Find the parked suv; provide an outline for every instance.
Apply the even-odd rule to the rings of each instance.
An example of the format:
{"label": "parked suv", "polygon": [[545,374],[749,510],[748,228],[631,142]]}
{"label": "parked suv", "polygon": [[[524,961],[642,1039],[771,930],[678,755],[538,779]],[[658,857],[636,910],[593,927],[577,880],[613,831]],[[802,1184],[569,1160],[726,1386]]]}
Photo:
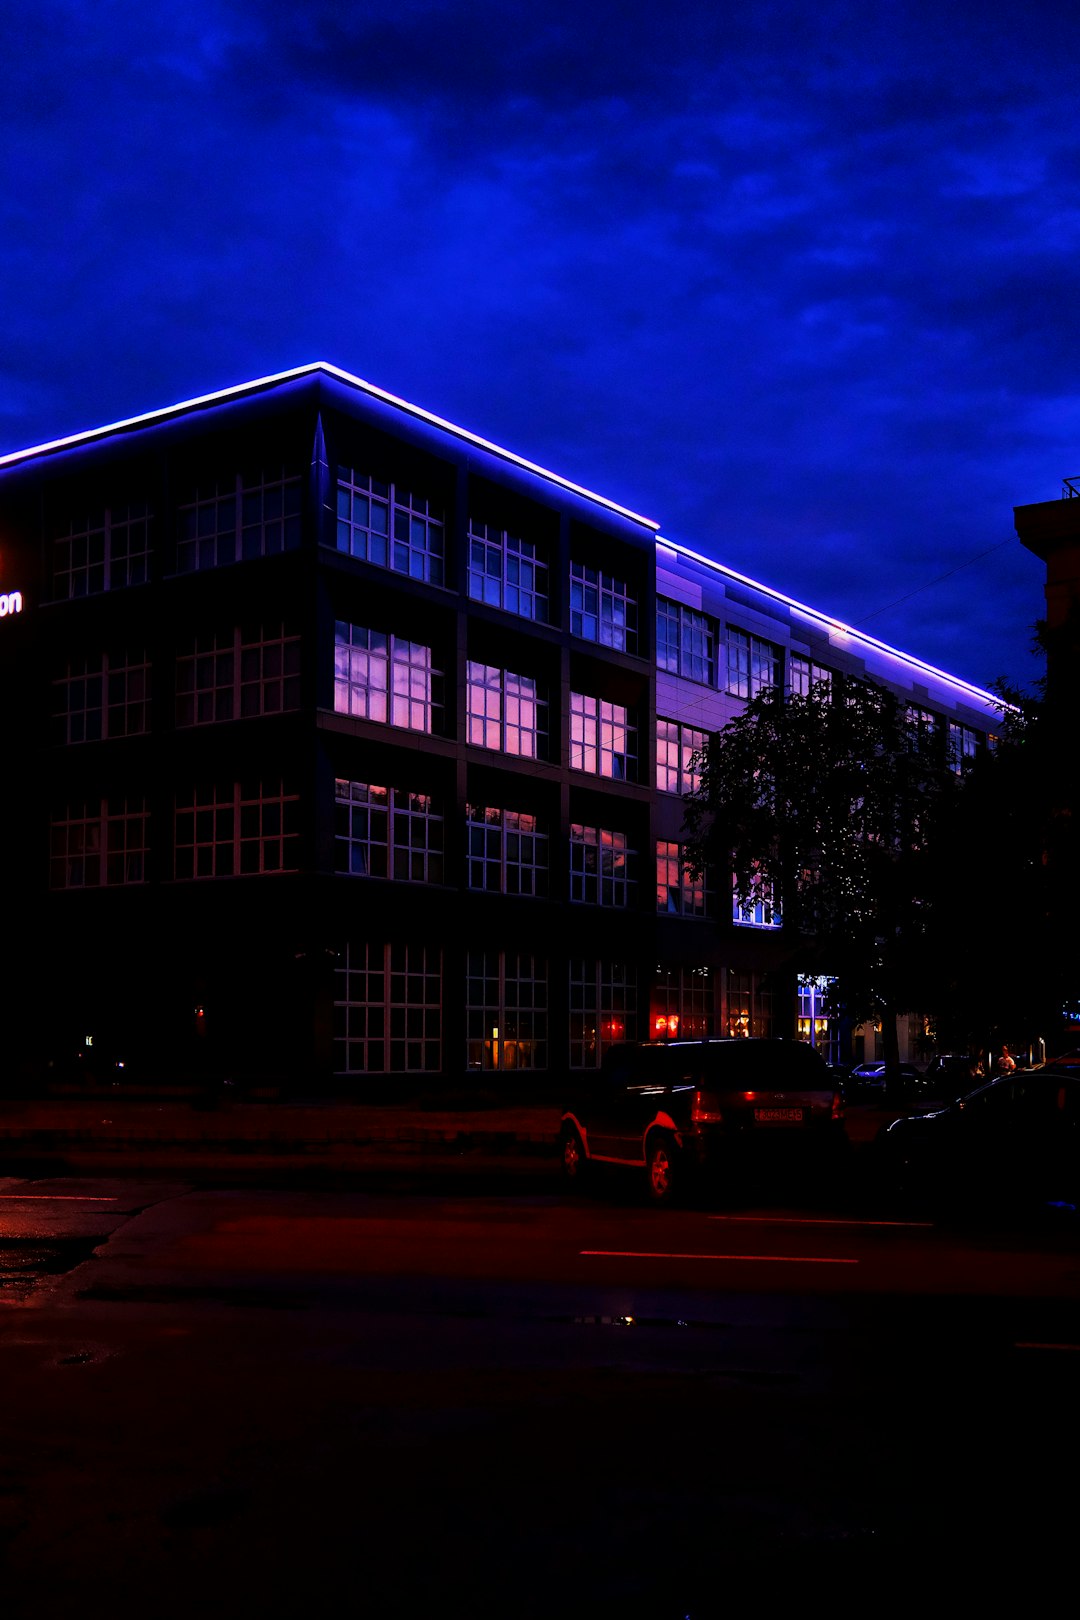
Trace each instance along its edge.
{"label": "parked suv", "polygon": [[591,1080],[583,1078],[562,1114],[561,1163],[566,1182],[579,1183],[596,1163],[642,1171],[646,1195],[654,1204],[668,1204],[693,1177],[714,1179],[792,1154],[801,1163],[839,1157],[847,1147],[841,1095],[821,1055],[803,1043],[778,1039],[735,1039],[616,1045],[607,1051],[601,1072]]}

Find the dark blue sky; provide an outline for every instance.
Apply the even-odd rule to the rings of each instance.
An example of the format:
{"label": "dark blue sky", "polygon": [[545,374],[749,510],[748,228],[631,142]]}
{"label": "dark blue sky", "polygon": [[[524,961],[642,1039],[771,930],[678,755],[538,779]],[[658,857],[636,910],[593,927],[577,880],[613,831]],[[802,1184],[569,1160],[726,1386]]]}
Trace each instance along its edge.
{"label": "dark blue sky", "polygon": [[1046,3],[754,4],[456,0],[305,1],[44,0],[5,12],[0,134],[0,451],[14,449],[312,360],[325,359],[660,521],[665,534],[978,683],[1037,676],[1030,629],[1042,610],[1043,569],[1014,539],[1012,505],[1057,497],[1062,476],[1079,473],[1080,179],[1080,7]]}

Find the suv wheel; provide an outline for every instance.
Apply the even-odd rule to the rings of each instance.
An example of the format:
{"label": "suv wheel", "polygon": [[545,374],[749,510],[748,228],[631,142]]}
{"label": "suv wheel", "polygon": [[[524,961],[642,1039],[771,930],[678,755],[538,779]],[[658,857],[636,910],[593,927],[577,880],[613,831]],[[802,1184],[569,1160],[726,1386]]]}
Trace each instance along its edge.
{"label": "suv wheel", "polygon": [[646,1194],[650,1203],[657,1205],[667,1205],[674,1202],[681,1181],[681,1167],[677,1155],[678,1151],[672,1138],[664,1133],[655,1133],[649,1140],[646,1147]]}
{"label": "suv wheel", "polygon": [[560,1169],[564,1183],[579,1188],[584,1184],[588,1167],[588,1161],[581,1138],[577,1130],[570,1125],[563,1129],[560,1140]]}

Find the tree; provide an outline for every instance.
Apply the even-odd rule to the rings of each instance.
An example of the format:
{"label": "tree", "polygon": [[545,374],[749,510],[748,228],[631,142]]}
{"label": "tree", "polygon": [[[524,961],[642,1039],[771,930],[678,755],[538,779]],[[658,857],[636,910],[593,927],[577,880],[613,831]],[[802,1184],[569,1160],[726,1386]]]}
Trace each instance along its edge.
{"label": "tree", "polygon": [[771,891],[781,910],[790,961],[835,976],[834,1009],[857,1022],[880,1018],[890,1071],[899,1064],[896,1015],[921,1007],[927,991],[924,942],[931,914],[934,840],[945,801],[957,792],[957,776],[948,768],[941,728],[921,730],[890,692],[868,681],[818,684],[805,696],[770,688],[750,700],[743,712],[709,740],[698,759],[699,788],[686,799],[686,852],[695,876],[707,866],[734,872],[735,891],[744,903],[762,891]]}

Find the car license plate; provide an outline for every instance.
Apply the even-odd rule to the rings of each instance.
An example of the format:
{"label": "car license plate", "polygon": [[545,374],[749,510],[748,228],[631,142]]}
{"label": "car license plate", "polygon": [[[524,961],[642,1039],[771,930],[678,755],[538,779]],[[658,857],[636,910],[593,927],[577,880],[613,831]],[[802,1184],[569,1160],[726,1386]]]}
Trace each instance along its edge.
{"label": "car license plate", "polygon": [[766,1107],[754,1109],[754,1118],[757,1123],[766,1124],[779,1123],[786,1124],[803,1123],[803,1112],[802,1108]]}

